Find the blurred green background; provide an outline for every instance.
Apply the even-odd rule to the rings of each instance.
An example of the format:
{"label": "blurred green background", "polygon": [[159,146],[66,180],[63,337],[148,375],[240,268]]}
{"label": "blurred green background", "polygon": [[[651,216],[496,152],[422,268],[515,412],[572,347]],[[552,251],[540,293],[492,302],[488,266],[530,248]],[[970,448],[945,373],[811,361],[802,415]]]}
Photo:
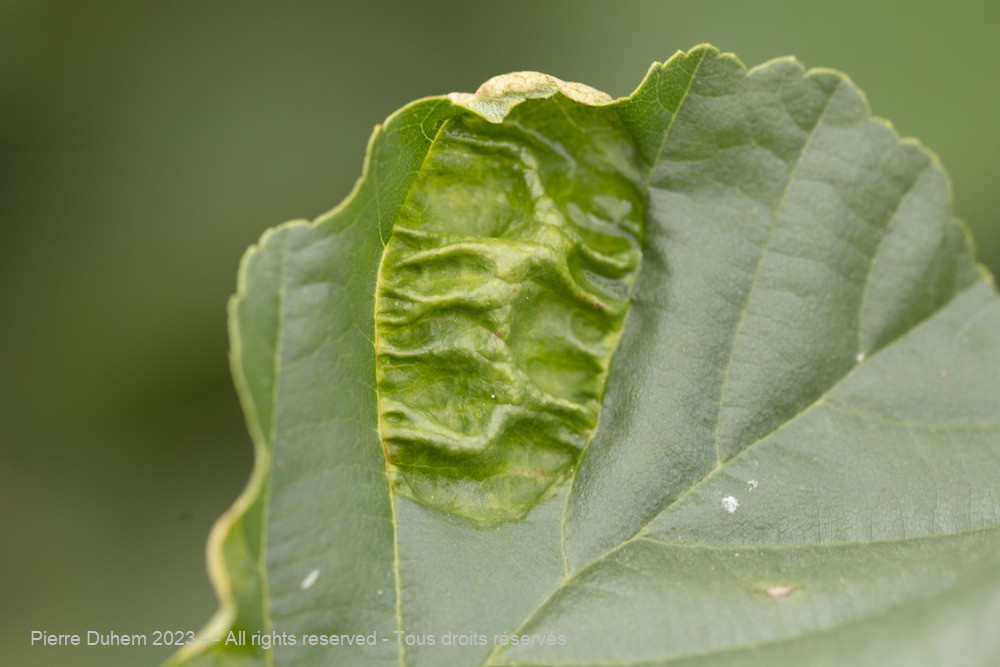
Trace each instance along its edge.
{"label": "blurred green background", "polygon": [[707,40],[751,64],[792,52],[808,65],[843,69],[867,92],[874,111],[938,152],[953,178],[956,210],[975,229],[982,261],[1000,271],[1000,99],[996,3],[845,0],[838,2],[717,1],[531,2],[193,2],[2,0],[0,4],[0,531],[0,665],[156,665],[167,649],[29,649],[29,630],[143,632],[200,627],[216,607],[204,568],[204,545],[211,523],[239,492],[250,470],[251,447],[228,375],[225,311],[240,255],[266,228],[289,218],[312,218],[340,202],[359,173],[366,142],[373,125],[412,98],[472,89],[494,74],[532,68],[624,96],[638,84],[650,63]]}

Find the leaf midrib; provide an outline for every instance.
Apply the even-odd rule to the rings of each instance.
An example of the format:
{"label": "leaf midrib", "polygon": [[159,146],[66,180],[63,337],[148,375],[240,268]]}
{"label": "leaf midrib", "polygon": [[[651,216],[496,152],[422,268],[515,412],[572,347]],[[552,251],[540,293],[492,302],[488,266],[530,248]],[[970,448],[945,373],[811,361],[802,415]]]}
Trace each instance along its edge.
{"label": "leaf midrib", "polygon": [[[279,317],[276,328],[273,360],[271,410],[269,436],[270,445],[269,470],[263,491],[261,513],[260,554],[258,558],[258,567],[261,579],[261,596],[265,629],[270,633],[273,627],[270,597],[270,583],[267,570],[267,554],[270,520],[270,508],[273,485],[273,466],[276,459],[274,455],[277,436],[277,410],[281,385],[280,376],[282,365],[282,349],[284,337],[285,309],[287,302],[287,264],[290,240],[286,238],[282,246],[281,252],[277,306]],[[274,651],[265,651],[264,656],[264,664],[268,667],[274,667]]]}
{"label": "leaf midrib", "polygon": [[[402,589],[398,532],[399,523],[396,508],[396,495],[389,470],[390,460],[382,435],[381,422],[381,393],[375,390],[377,423],[377,433],[382,452],[384,464],[383,469],[385,476],[393,534],[393,579],[395,598],[395,622],[397,631],[404,631],[402,601]],[[390,227],[389,241],[382,238],[381,211],[379,207],[377,179],[376,174],[375,200],[377,211],[380,238],[383,248],[376,270],[372,314],[379,312],[378,302],[379,296],[382,292],[381,285],[384,261],[388,255],[386,248],[393,235]],[[423,136],[427,141],[426,150],[416,173],[421,173],[430,154],[432,146],[450,122],[450,118],[443,121],[437,129],[434,138],[428,137],[425,131]],[[377,325],[373,315],[372,325],[373,341],[373,377],[377,377],[377,370],[374,365],[379,356],[378,347],[380,339],[374,330]],[[397,662],[400,667],[407,667],[405,644],[397,641]],[[401,201],[403,206],[409,200],[418,180],[414,178]],[[421,131],[426,118],[430,117],[430,112],[421,123]],[[392,221],[394,228],[396,220]]]}

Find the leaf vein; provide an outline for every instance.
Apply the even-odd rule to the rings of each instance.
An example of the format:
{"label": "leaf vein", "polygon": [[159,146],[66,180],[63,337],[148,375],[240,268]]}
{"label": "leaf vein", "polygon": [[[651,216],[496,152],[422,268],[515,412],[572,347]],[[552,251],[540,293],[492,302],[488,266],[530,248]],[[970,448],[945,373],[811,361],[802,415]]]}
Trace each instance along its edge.
{"label": "leaf vein", "polygon": [[[279,315],[276,330],[273,356],[271,411],[269,441],[271,455],[268,462],[269,471],[262,501],[259,555],[257,563],[261,584],[261,595],[264,625],[269,633],[273,627],[273,621],[271,609],[269,580],[267,574],[267,553],[270,506],[272,491],[273,465],[276,458],[274,454],[277,432],[276,410],[279,401],[280,385],[279,381],[282,365],[281,356],[287,298],[287,271],[289,248],[289,239],[284,239],[281,254],[277,300],[277,311]],[[274,653],[269,651],[264,654],[265,665],[274,666]]]}
{"label": "leaf vein", "polygon": [[773,235],[793,185],[797,179],[797,174],[804,157],[809,153],[813,140],[831,108],[833,100],[843,84],[840,84],[831,91],[823,109],[809,133],[789,173],[786,184],[772,215],[768,233],[755,266],[750,285],[746,293],[732,337],[722,377],[714,430],[714,446],[716,455],[717,469],[722,463],[722,458],[719,439],[719,428],[725,403],[731,370],[736,348],[736,342],[740,337],[751,299],[760,276],[761,270],[773,239]]}
{"label": "leaf vein", "polygon": [[875,267],[882,252],[887,238],[896,226],[897,216],[904,203],[912,194],[920,181],[933,165],[933,161],[928,161],[927,165],[918,173],[908,188],[900,197],[894,209],[889,215],[870,260],[859,305],[857,339],[857,352],[866,356],[869,352],[864,349],[864,314],[868,299]]}

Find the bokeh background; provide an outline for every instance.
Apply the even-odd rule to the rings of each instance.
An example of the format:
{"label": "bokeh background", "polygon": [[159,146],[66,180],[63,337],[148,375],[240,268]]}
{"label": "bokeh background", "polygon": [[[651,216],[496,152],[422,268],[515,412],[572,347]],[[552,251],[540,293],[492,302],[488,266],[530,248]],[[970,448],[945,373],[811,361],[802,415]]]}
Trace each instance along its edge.
{"label": "bokeh background", "polygon": [[874,111],[938,152],[953,178],[956,212],[974,228],[982,261],[1000,271],[1000,48],[998,3],[901,0],[780,1],[739,0],[464,2],[316,2],[0,0],[0,665],[157,665],[168,649],[30,649],[29,630],[142,632],[200,627],[216,606],[204,569],[204,545],[210,525],[242,488],[251,466],[251,447],[228,375],[225,309],[242,251],[268,227],[289,218],[313,218],[341,201],[357,177],[372,126],[413,98],[452,91],[471,91],[492,75],[531,68],[592,85],[617,96],[631,92],[652,62],[707,40],[753,64],[791,52],[810,65],[845,70],[867,93]]}

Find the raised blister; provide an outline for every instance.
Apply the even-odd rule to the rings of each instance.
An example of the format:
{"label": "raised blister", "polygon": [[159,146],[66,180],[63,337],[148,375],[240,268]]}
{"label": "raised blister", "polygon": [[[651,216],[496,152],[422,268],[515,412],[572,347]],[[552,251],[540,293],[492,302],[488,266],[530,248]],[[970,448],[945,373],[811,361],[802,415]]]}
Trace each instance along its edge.
{"label": "raised blister", "polygon": [[584,106],[558,96],[522,102],[499,124],[471,114],[448,121],[440,130],[395,225],[380,266],[376,298],[376,343],[380,433],[395,490],[422,503],[487,525],[521,517],[569,472],[596,428],[607,370],[627,313],[630,289],[639,266],[644,204],[632,143],[615,114],[605,108]]}

